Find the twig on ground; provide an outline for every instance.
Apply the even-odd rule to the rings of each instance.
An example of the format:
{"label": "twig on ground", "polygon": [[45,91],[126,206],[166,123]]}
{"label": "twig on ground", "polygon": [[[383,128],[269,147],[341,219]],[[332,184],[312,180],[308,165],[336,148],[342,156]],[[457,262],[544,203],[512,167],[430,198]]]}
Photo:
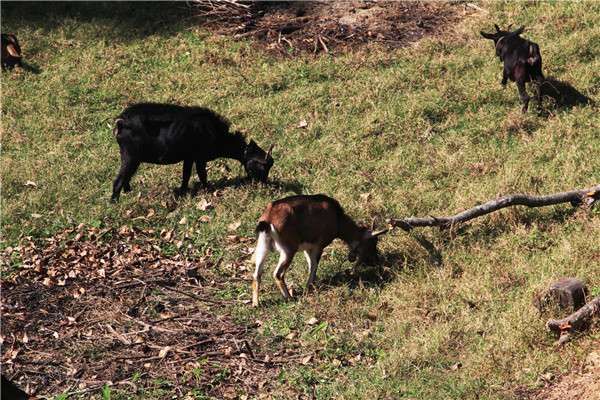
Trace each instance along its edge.
{"label": "twig on ground", "polygon": [[140,320],[136,318],[128,316],[127,314],[121,313],[121,315],[122,315],[129,319],[150,329],[152,329],[163,332],[172,333],[180,333],[180,331],[173,330],[159,327],[156,326]]}
{"label": "twig on ground", "polygon": [[106,324],[106,326],[108,329],[118,340],[127,345],[131,345],[132,343],[131,341],[126,338],[122,335],[117,332],[110,324]]}
{"label": "twig on ground", "polygon": [[473,8],[477,10],[485,13],[489,13],[489,11],[480,7],[479,7],[472,3],[468,3],[467,6]]}
{"label": "twig on ground", "polygon": [[319,34],[318,33],[318,38],[319,42],[322,46],[325,52],[328,53],[329,53],[329,50],[325,44],[323,40],[321,35]]}
{"label": "twig on ground", "polygon": [[215,304],[223,304],[223,302],[215,300],[205,298],[179,290],[169,286],[165,285],[164,284],[160,282],[156,282],[156,283],[165,288],[170,290],[181,294],[195,299],[198,300],[207,302]]}

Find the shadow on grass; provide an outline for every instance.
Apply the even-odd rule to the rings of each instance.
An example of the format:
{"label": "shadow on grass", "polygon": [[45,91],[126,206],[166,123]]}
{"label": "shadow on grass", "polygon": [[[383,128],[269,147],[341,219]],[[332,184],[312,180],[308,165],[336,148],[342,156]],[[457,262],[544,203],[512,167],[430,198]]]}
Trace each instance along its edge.
{"label": "shadow on grass", "polygon": [[332,276],[323,278],[319,283],[329,286],[339,286],[346,285],[354,289],[360,285],[365,286],[375,286],[382,287],[394,280],[397,274],[392,268],[387,265],[404,265],[406,260],[405,254],[398,252],[386,252],[384,255],[380,254],[376,259],[361,265],[357,268],[351,267],[346,268]]}
{"label": "shadow on grass", "polygon": [[580,92],[568,83],[550,78],[551,79],[546,79],[542,86],[542,92],[545,97],[550,98],[550,102],[554,104],[558,108],[571,108],[582,105],[595,105],[594,101]]}
{"label": "shadow on grass", "polygon": [[26,72],[36,74],[40,74],[41,70],[37,67],[29,64],[24,63],[23,68]]}
{"label": "shadow on grass", "polygon": [[[173,191],[177,198],[190,194],[193,198],[200,193],[210,193],[216,190],[222,190],[230,187],[235,189],[245,187],[251,187],[260,184],[246,177],[236,177],[231,179],[223,178],[213,182],[209,182],[208,188],[203,188],[199,182],[195,182],[193,188],[189,191],[182,194],[179,187],[174,187]],[[265,185],[278,189],[286,191],[290,191],[296,194],[303,194],[304,186],[297,181],[287,180],[269,179],[265,184]]]}
{"label": "shadow on grass", "polygon": [[[152,35],[171,36],[184,29],[184,20],[191,16],[191,9],[186,7],[185,3],[175,2],[1,2],[3,31],[8,28],[19,37],[19,27],[30,27],[44,30],[49,34],[78,29],[82,22],[92,23],[104,29],[102,35],[106,38],[111,38],[121,40],[134,40]],[[25,43],[20,43],[25,50],[32,47]]]}

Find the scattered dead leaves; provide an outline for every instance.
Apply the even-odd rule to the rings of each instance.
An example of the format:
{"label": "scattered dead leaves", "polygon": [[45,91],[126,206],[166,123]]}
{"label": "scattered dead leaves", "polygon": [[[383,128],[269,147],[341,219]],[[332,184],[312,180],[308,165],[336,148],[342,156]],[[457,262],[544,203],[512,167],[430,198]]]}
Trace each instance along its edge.
{"label": "scattered dead leaves", "polygon": [[[44,246],[33,243],[4,249],[1,262],[3,269],[11,268],[19,271],[2,281],[1,301],[2,321],[2,371],[19,386],[28,387],[38,395],[55,395],[65,392],[96,390],[109,382],[136,395],[140,383],[147,390],[159,385],[184,397],[199,387],[206,396],[219,398],[245,393],[252,397],[272,391],[283,364],[301,357],[293,353],[266,349],[256,340],[258,323],[246,325],[235,322],[229,310],[234,300],[223,300],[219,294],[227,292],[232,283],[246,280],[238,276],[250,254],[246,248],[235,262],[222,266],[212,263],[204,256],[166,255],[161,249],[173,244],[178,246],[188,239],[187,233],[163,229],[157,241],[153,232],[127,226],[104,230],[81,225],[45,240]],[[226,270],[227,276],[214,271],[218,266]]]}

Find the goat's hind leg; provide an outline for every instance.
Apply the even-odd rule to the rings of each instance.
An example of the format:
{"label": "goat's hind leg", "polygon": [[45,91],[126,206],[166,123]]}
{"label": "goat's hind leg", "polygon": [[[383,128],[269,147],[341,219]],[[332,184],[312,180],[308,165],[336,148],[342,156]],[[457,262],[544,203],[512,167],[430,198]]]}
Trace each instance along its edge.
{"label": "goat's hind leg", "polygon": [[540,74],[539,76],[535,77],[533,81],[532,82],[535,87],[536,97],[536,113],[541,116],[542,110],[542,86],[544,81],[544,77]]}
{"label": "goat's hind leg", "polygon": [[258,238],[257,242],[257,246],[253,254],[252,259],[256,265],[255,271],[253,277],[252,288],[252,292],[253,306],[258,306],[259,302],[259,293],[262,271],[268,255],[271,249],[271,240],[269,236],[264,232],[260,232]]}
{"label": "goat's hind leg", "polygon": [[520,101],[522,105],[522,113],[526,113],[528,108],[528,104],[530,100],[530,98],[526,91],[525,82],[521,81],[517,81],[517,86],[520,96]]}
{"label": "goat's hind leg", "polygon": [[281,250],[279,263],[273,274],[276,283],[281,293],[286,301],[293,299],[289,292],[286,284],[284,280],[284,276],[287,269],[290,265],[294,256],[295,252],[287,253]]}
{"label": "goat's hind leg", "polygon": [[118,175],[113,184],[113,193],[111,197],[111,201],[112,203],[116,202],[119,198],[121,190],[123,189],[127,192],[131,190],[130,185],[130,180],[137,170],[140,164],[139,162],[129,161],[122,161],[121,168]]}

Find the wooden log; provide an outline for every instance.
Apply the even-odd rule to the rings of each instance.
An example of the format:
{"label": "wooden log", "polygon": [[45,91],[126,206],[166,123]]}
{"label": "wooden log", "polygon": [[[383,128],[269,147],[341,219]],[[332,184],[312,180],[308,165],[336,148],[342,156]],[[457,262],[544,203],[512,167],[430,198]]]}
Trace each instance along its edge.
{"label": "wooden log", "polygon": [[451,217],[408,218],[400,219],[387,219],[386,221],[393,227],[399,227],[407,231],[409,231],[416,227],[437,226],[444,228],[448,228],[457,223],[467,221],[477,217],[482,216],[506,207],[518,205],[523,205],[529,207],[537,207],[546,206],[564,203],[571,203],[574,207],[582,204],[591,205],[596,201],[600,199],[600,184],[592,188],[564,192],[541,196],[536,196],[524,194],[519,194],[504,196],[467,210]]}
{"label": "wooden log", "polygon": [[584,330],[589,326],[593,318],[600,316],[600,295],[589,302],[579,310],[568,317],[561,320],[549,320],[546,324],[547,328],[553,331],[560,332],[561,336],[558,343],[560,345],[568,342],[573,333]]}

